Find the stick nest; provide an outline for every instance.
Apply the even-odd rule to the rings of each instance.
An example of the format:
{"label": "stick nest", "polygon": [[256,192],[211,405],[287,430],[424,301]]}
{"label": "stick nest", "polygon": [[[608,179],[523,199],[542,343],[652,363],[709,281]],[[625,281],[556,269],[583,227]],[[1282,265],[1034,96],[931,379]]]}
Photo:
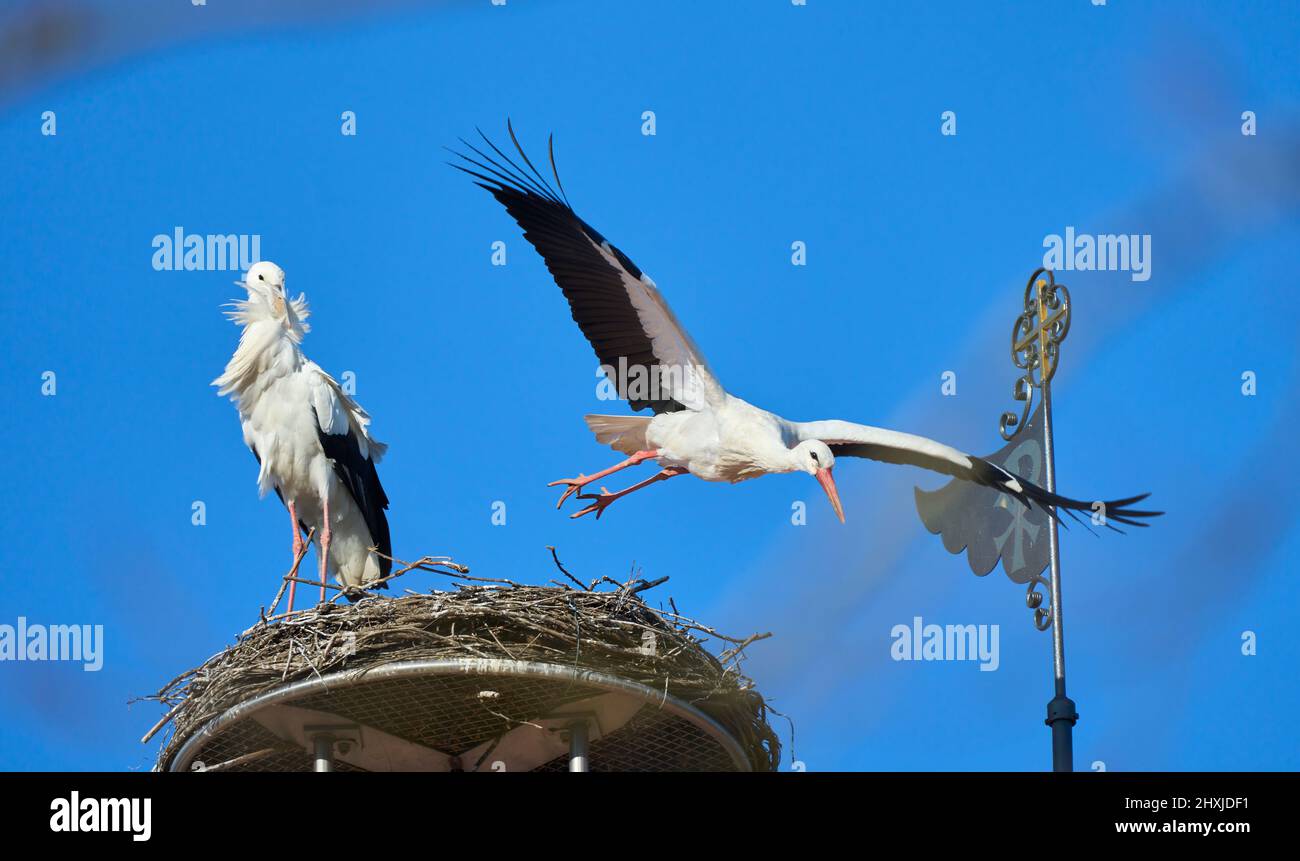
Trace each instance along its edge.
{"label": "stick nest", "polygon": [[[236,643],[144,699],[157,700],[170,710],[146,737],[145,741],[170,721],[172,732],[158,754],[158,767],[163,770],[189,736],[228,708],[283,684],[339,670],[364,670],[399,661],[442,658],[479,658],[545,662],[572,666],[630,679],[690,703],[725,727],[741,744],[756,772],[779,769],[780,740],[767,721],[768,706],[739,666],[746,646],[768,634],[733,639],[679,614],[670,599],[670,609],[650,607],[639,595],[659,583],[635,579],[621,584],[607,577],[585,585],[555,563],[578,589],[556,580],[546,587],[466,576],[464,568],[426,559],[402,569],[432,571],[457,578],[452,591],[410,592],[402,597],[366,596],[348,606],[327,601],[312,609],[262,620],[240,636]],[[711,638],[729,644],[717,657],[704,647]]]}

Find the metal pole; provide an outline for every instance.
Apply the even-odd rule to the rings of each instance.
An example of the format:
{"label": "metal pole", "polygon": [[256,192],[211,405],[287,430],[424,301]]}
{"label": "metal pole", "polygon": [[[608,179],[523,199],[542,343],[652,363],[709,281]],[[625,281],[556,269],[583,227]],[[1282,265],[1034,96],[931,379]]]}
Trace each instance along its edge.
{"label": "metal pole", "polygon": [[314,771],[319,773],[335,771],[332,756],[334,740],[333,736],[324,733],[313,736],[314,756]]}
{"label": "metal pole", "polygon": [[569,726],[570,746],[570,756],[569,771],[574,773],[581,772],[588,772],[588,727],[585,720],[579,720]]}
{"label": "metal pole", "polygon": [[[1053,771],[1058,772],[1073,772],[1072,728],[1078,719],[1075,703],[1066,695],[1066,687],[1058,525],[1055,518],[1049,518],[1050,585],[1052,617],[1055,696],[1048,704],[1046,722],[1052,732]],[[1044,452],[1046,487],[1049,492],[1055,493],[1054,460],[1050,382],[1045,379],[1041,388],[1044,411]],[[1040,295],[1040,310],[1043,303]]]}

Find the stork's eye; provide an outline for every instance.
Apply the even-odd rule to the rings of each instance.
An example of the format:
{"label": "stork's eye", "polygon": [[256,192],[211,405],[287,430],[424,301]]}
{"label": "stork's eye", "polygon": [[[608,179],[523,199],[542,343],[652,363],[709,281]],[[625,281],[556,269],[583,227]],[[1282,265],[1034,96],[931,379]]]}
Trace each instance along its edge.
{"label": "stork's eye", "polygon": [[811,456],[814,463],[819,463],[819,459],[817,453],[815,452],[810,452]]}
{"label": "stork's eye", "polygon": [[264,275],[260,274],[259,275],[259,280],[261,281],[265,281]]}

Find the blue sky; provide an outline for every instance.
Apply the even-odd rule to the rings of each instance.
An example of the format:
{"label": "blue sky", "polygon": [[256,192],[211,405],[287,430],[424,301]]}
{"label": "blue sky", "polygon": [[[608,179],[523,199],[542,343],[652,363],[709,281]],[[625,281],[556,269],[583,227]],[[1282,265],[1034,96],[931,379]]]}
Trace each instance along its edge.
{"label": "blue sky", "polygon": [[[737,634],[772,630],[746,664],[761,691],[796,724],[793,755],[809,769],[1044,769],[1049,760],[1050,645],[1001,571],[979,579],[922,527],[911,493],[943,482],[913,469],[853,461],[836,470],[849,522],[842,527],[807,476],[777,476],[732,487],[681,479],[620,502],[599,522],[569,522],[545,482],[612,463],[580,419],[597,410],[595,362],[542,264],[497,203],[444,164],[444,147],[479,127],[500,138],[507,115],[537,153],[553,130],[560,172],[574,207],[653,276],[732,392],[793,419],[838,417],[925,434],[978,453],[997,450],[996,417],[1011,405],[1007,333],[1048,233],[1151,233],[1153,274],[1064,272],[1076,310],[1055,390],[1059,489],[1087,499],[1149,490],[1168,515],[1142,534],[1062,537],[1069,687],[1082,715],[1074,740],[1078,769],[1298,769],[1300,756],[1285,718],[1299,708],[1294,460],[1299,304],[1291,279],[1300,231],[1300,67],[1293,61],[1300,14],[1290,2],[877,4],[512,2],[497,8],[484,1],[263,27],[233,27],[9,96],[0,115],[1,384],[8,441],[0,508],[0,622],[103,624],[107,646],[100,673],[58,663],[0,663],[0,769],[146,769],[156,750],[137,741],[160,714],[153,704],[126,705],[227,645],[272,597],[289,554],[284,514],[273,497],[260,501],[234,409],[210,388],[238,339],[218,307],[238,294],[231,272],[155,272],[152,237],[174,231],[253,234],[313,306],[306,352],[334,374],[350,371],[390,453],[381,466],[397,555],[450,554],[484,575],[542,582],[553,575],[547,544],[580,576],[672,575],[656,595]],[[1000,666],[890,660],[890,630],[918,616],[931,623],[1000,625]],[[808,525],[790,524],[793,501],[808,501]],[[807,242],[807,266],[789,264],[793,241]],[[56,112],[58,136],[40,134],[42,111]],[[507,242],[508,266],[490,265],[495,240]],[[357,135],[339,134],[344,110],[357,113]],[[1257,113],[1258,134],[1240,134],[1244,110]],[[957,396],[941,395],[943,372],[957,374]],[[952,110],[958,134],[941,135],[941,113]],[[640,133],[645,110],[656,112],[657,135]],[[1243,372],[1254,371],[1259,393],[1242,396]],[[58,394],[42,396],[42,373],[53,370]],[[207,525],[191,525],[193,501],[205,503]],[[492,525],[493,502],[506,503],[506,526]],[[1249,630],[1259,654],[1241,654]]]}

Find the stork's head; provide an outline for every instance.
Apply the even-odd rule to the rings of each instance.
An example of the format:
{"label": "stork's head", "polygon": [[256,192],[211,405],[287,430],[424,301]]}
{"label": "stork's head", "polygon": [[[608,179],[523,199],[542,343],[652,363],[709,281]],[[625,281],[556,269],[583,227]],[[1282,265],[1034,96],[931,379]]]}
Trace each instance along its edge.
{"label": "stork's head", "polygon": [[278,294],[283,296],[285,284],[285,273],[279,266],[269,261],[260,261],[252,265],[245,274],[244,283],[251,293],[256,289],[260,293],[268,295]]}
{"label": "stork's head", "polygon": [[790,450],[795,463],[795,468],[813,475],[822,486],[841,522],[846,521],[832,474],[835,458],[829,446],[820,440],[805,440]]}
{"label": "stork's head", "polygon": [[285,285],[285,273],[279,266],[269,261],[260,261],[250,267],[241,282],[236,282],[247,289],[249,297],[247,303],[237,303],[243,318],[235,317],[237,322],[247,323],[259,320],[271,320],[281,325],[296,341],[310,328],[303,322],[308,315],[305,296],[301,294],[295,299],[289,299]]}

